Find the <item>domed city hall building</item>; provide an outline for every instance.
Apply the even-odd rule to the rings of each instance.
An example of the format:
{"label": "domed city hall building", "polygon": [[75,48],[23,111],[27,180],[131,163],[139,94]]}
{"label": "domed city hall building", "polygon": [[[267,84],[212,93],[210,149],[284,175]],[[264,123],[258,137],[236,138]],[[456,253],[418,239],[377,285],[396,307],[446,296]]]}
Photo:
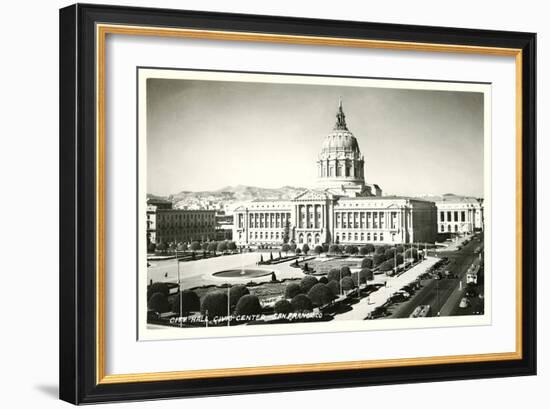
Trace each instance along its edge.
{"label": "domed city hall building", "polygon": [[[240,246],[254,246],[259,245],[276,246],[285,241],[295,242],[299,246],[307,243],[310,247],[325,243],[351,244],[356,245],[367,244],[432,243],[436,241],[438,233],[438,209],[435,201],[401,196],[383,196],[382,190],[377,184],[367,184],[365,180],[365,161],[356,138],[348,128],[342,105],[340,101],[333,130],[324,139],[316,164],[318,177],[317,188],[307,189],[289,201],[256,201],[237,207],[234,213],[233,239]],[[461,232],[470,232],[465,228]]]}

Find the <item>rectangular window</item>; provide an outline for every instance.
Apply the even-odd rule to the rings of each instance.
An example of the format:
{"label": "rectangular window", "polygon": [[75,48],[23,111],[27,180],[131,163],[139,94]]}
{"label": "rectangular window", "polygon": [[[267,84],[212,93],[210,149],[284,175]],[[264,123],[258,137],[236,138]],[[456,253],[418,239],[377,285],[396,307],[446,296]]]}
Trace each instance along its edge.
{"label": "rectangular window", "polygon": [[454,221],[457,222],[458,222],[458,211],[455,211],[454,214]]}
{"label": "rectangular window", "polygon": [[451,211],[448,211],[447,214],[447,220],[448,222],[452,221],[451,218]]}
{"label": "rectangular window", "polygon": [[464,222],[465,222],[465,211],[462,211],[461,214],[461,221]]}
{"label": "rectangular window", "polygon": [[373,236],[373,241],[377,241],[377,233],[374,233]]}
{"label": "rectangular window", "polygon": [[440,212],[440,221],[443,222],[445,221],[445,216],[444,212]]}

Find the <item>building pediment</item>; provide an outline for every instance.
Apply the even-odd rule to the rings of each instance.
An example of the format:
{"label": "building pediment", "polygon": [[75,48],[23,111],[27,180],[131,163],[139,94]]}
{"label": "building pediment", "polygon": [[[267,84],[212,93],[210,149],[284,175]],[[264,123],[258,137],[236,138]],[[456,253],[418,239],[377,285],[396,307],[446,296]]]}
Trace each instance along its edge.
{"label": "building pediment", "polygon": [[331,198],[329,194],[325,192],[313,190],[306,190],[298,195],[292,200],[295,201],[325,201],[326,199]]}

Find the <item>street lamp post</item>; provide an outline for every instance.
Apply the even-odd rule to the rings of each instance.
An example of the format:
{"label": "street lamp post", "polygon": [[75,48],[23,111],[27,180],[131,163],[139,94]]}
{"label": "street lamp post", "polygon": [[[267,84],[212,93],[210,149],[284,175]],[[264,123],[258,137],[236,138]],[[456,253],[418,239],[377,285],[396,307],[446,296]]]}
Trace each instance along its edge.
{"label": "street lamp post", "polygon": [[177,273],[178,275],[178,287],[179,307],[179,315],[180,327],[182,327],[182,299],[181,282],[180,273],[179,260],[177,250],[176,251]]}

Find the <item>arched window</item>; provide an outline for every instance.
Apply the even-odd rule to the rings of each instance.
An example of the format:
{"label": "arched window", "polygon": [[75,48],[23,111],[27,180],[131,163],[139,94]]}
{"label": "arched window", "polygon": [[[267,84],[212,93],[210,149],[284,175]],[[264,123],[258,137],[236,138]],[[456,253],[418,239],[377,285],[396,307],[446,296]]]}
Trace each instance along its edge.
{"label": "arched window", "polygon": [[303,243],[304,241],[304,237],[302,233],[299,235],[299,243]]}
{"label": "arched window", "polygon": [[315,244],[319,244],[320,242],[320,236],[321,235],[317,234],[315,236]]}

